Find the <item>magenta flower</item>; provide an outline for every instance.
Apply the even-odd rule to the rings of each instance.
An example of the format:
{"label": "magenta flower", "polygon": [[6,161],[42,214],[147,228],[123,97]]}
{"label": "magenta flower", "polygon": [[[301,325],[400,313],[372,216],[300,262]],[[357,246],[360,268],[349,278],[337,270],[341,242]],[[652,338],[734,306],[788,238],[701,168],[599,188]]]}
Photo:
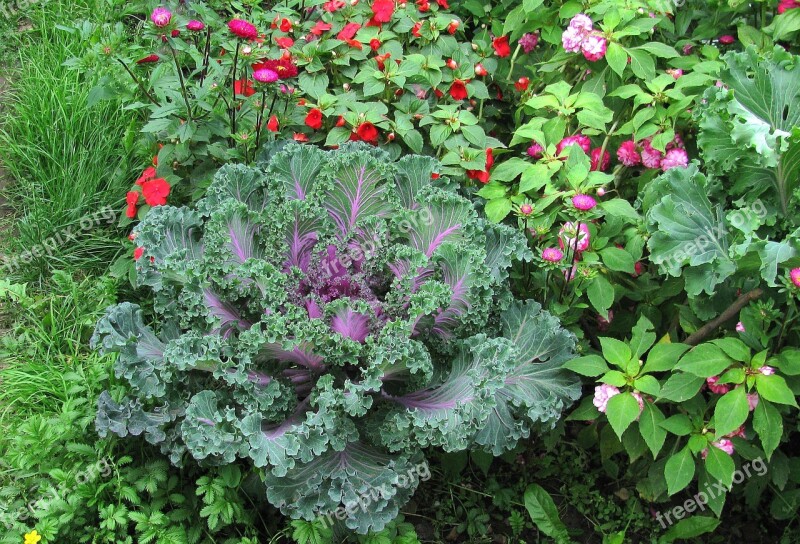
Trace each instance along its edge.
{"label": "magenta flower", "polygon": [[164,7],[157,7],[152,11],[151,15],[151,19],[154,25],[159,28],[167,26],[170,22],[172,17],[172,12],[168,9]]}
{"label": "magenta flower", "polygon": [[712,446],[716,447],[722,450],[729,455],[733,455],[734,451],[734,446],[731,440],[724,438],[717,441],[712,442]]}
{"label": "magenta flower", "polygon": [[591,159],[591,171],[605,171],[608,169],[610,162],[610,155],[608,151],[603,151],[603,156],[601,161],[600,158],[600,154],[601,148],[596,148],[592,150],[590,157]]}
{"label": "magenta flower", "polygon": [[736,323],[735,329],[737,332],[742,333],[746,331],[745,327],[741,321]]}
{"label": "magenta flower", "polygon": [[586,34],[590,33],[593,29],[593,23],[590,17],[582,13],[574,15],[570,21],[569,28],[573,28],[582,32]]}
{"label": "magenta flower", "polygon": [[595,392],[593,400],[594,406],[601,412],[605,413],[607,408],[607,404],[610,398],[620,393],[619,389],[614,386],[606,384],[602,384],[595,387]]}
{"label": "magenta flower", "polygon": [[676,148],[668,151],[661,161],[661,167],[663,171],[678,167],[684,168],[688,166],[688,155],[685,149]]}
{"label": "magenta flower", "polygon": [[238,37],[244,39],[252,40],[258,37],[258,33],[257,29],[253,24],[241,19],[232,19],[228,24],[229,30]]}
{"label": "magenta flower", "polygon": [[716,394],[722,395],[730,391],[730,386],[726,384],[716,385],[720,378],[717,376],[713,376],[706,379],[706,383],[708,384],[709,390]]}
{"label": "magenta flower", "polygon": [[575,208],[582,211],[586,211],[590,210],[595,207],[597,203],[595,199],[589,195],[583,194],[577,194],[572,197],[572,203]]}
{"label": "magenta flower", "polygon": [[575,135],[566,137],[559,142],[556,147],[556,155],[560,156],[563,150],[572,145],[579,145],[587,155],[590,153],[591,145],[591,141],[589,137],[581,134],[577,134]]}
{"label": "magenta flower", "polygon": [[205,28],[205,24],[203,22],[196,20],[190,20],[187,24],[187,28],[188,30],[198,32],[196,31],[201,31]]}
{"label": "magenta flower", "polygon": [[271,69],[267,68],[261,68],[253,71],[253,79],[259,82],[264,83],[273,83],[279,79],[278,73]]}
{"label": "magenta flower", "polygon": [[691,44],[685,44],[682,49],[684,55],[688,55],[692,53],[693,49],[694,46]]}
{"label": "magenta flower", "polygon": [[528,205],[527,203],[520,206],[520,213],[525,216],[529,215],[533,212],[533,208],[529,203]]}
{"label": "magenta flower", "polygon": [[527,150],[527,154],[534,159],[540,159],[543,155],[544,148],[538,142],[533,142]]}
{"label": "magenta flower", "polygon": [[617,157],[624,166],[629,167],[634,167],[640,164],[643,159],[637,150],[637,146],[633,140],[628,140],[621,143],[617,151]]}
{"label": "magenta flower", "polygon": [[772,375],[776,372],[774,368],[770,366],[765,365],[759,368],[759,370],[761,374],[767,376]]}
{"label": "magenta flower", "polygon": [[792,283],[795,287],[800,288],[800,267],[791,270],[789,276]]}
{"label": "magenta flower", "polygon": [[582,30],[569,26],[562,34],[562,44],[566,52],[573,53],[578,53],[581,49],[581,45],[586,35]]}
{"label": "magenta flower", "polygon": [[559,245],[561,249],[569,248],[574,251],[579,252],[587,250],[590,244],[590,232],[586,223],[578,223],[576,229],[576,224],[572,222],[568,222],[563,225],[559,231]]}
{"label": "magenta flower", "polygon": [[542,259],[549,262],[554,262],[552,263],[558,262],[562,260],[564,255],[559,249],[555,248],[545,248],[542,253]]}
{"label": "magenta flower", "polygon": [[800,3],[796,0],[780,0],[777,10],[779,14],[782,14],[789,10],[794,9],[800,7]]}
{"label": "magenta flower", "polygon": [[662,152],[653,148],[651,145],[651,141],[648,137],[643,143],[641,155],[643,165],[648,168],[657,169],[661,167],[661,163],[663,156]]}
{"label": "magenta flower", "polygon": [[607,40],[599,34],[591,34],[585,38],[581,44],[581,50],[584,56],[588,61],[593,62],[597,61],[603,58],[607,51]]}
{"label": "magenta flower", "polygon": [[730,45],[734,43],[735,41],[735,37],[731,35],[723,35],[719,37],[719,42],[724,45]]}
{"label": "magenta flower", "polygon": [[681,69],[668,69],[667,68],[666,73],[670,74],[676,80],[680,78],[683,74],[683,70]]}
{"label": "magenta flower", "polygon": [[531,52],[537,45],[539,40],[539,36],[538,33],[526,33],[520,38],[518,43],[526,54]]}
{"label": "magenta flower", "polygon": [[753,411],[758,406],[759,402],[759,395],[756,393],[749,393],[745,396],[747,396],[747,400],[749,409],[749,411]]}

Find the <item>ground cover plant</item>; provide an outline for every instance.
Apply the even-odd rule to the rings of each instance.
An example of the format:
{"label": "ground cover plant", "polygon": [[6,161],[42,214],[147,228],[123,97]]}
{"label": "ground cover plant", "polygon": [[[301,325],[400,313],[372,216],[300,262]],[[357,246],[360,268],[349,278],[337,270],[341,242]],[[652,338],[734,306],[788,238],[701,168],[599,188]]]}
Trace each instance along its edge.
{"label": "ground cover plant", "polygon": [[0,284],[8,315],[0,382],[3,520],[7,542],[550,542],[795,541],[800,485],[796,470],[800,268],[797,210],[800,4],[790,1],[508,0],[487,5],[477,1],[311,0],[268,4],[215,2],[112,2],[101,5],[44,3],[8,19],[20,56],[2,138],[17,235],[5,244],[14,281]]}

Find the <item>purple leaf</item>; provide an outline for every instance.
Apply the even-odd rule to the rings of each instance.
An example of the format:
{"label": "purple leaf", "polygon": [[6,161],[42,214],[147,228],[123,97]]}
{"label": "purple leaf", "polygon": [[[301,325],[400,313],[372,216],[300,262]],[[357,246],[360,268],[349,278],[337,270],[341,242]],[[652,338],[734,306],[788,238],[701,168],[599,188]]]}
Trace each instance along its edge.
{"label": "purple leaf", "polygon": [[382,177],[376,167],[375,160],[365,155],[353,155],[353,160],[339,167],[334,176],[334,188],[327,193],[324,204],[339,230],[340,239],[346,239],[360,219],[367,217],[385,217],[393,210],[388,201],[388,186],[382,183]]}
{"label": "purple leaf", "polygon": [[214,329],[214,333],[218,333],[222,332],[224,337],[229,336],[233,329],[237,326],[242,329],[249,329],[252,325],[250,322],[244,319],[239,315],[234,307],[228,303],[221,300],[214,292],[209,289],[204,289],[205,302],[208,307],[209,312],[209,316],[217,318],[220,320],[218,327]]}
{"label": "purple leaf", "polygon": [[365,315],[352,311],[349,307],[338,311],[332,319],[331,326],[332,330],[344,336],[361,343],[364,342],[369,333],[369,317]]}

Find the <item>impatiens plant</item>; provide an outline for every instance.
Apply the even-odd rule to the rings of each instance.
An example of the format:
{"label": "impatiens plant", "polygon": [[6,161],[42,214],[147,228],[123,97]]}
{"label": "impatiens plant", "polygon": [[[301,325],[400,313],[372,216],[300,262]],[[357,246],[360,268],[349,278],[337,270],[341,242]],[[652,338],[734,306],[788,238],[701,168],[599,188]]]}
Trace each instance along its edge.
{"label": "impatiens plant", "polygon": [[386,153],[365,144],[347,144],[337,151],[324,151],[312,146],[292,144],[266,152],[258,169],[235,164],[222,168],[196,208],[158,206],[135,228],[138,285],[152,289],[152,312],[128,302],[111,307],[97,325],[93,341],[105,353],[118,353],[115,369],[124,387],[100,397],[97,425],[100,434],[142,435],[180,464],[192,459],[208,464],[228,464],[243,458],[262,468],[268,499],[290,517],[310,519],[334,515],[356,531],[378,530],[393,519],[419,483],[413,476],[430,446],[450,452],[473,448],[500,455],[537,430],[553,427],[562,410],[580,395],[579,382],[560,366],[573,356],[574,338],[534,301],[513,301],[506,281],[512,261],[532,258],[523,237],[511,228],[481,220],[470,202],[457,194],[435,160],[411,155],[393,163]]}

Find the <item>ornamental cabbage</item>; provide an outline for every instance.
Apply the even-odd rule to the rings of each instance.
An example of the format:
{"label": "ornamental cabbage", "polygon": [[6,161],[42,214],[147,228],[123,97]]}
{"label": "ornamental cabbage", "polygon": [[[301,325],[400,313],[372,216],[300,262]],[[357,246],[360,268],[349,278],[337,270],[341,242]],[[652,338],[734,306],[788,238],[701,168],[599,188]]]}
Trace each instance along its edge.
{"label": "ornamental cabbage", "polygon": [[134,233],[143,254],[137,264],[137,283],[153,290],[152,313],[128,302],[110,307],[98,324],[92,341],[103,353],[116,353],[115,373],[124,382],[125,396],[102,393],[96,423],[99,434],[142,435],[179,465],[189,458],[215,466],[247,458],[263,471],[269,501],[294,518],[312,519],[340,512],[346,526],[361,533],[383,529],[415,491],[425,448],[435,446],[450,452],[476,447],[499,456],[538,429],[551,428],[563,410],[580,396],[580,382],[559,367],[572,356],[576,339],[534,301],[515,302],[506,284],[511,261],[531,258],[525,239],[511,228],[481,220],[470,202],[452,190],[445,177],[433,181],[439,165],[431,158],[410,155],[394,163],[378,148],[350,143],[335,151],[293,144],[269,151],[257,169],[237,164],[223,167],[196,208],[154,207]]}

